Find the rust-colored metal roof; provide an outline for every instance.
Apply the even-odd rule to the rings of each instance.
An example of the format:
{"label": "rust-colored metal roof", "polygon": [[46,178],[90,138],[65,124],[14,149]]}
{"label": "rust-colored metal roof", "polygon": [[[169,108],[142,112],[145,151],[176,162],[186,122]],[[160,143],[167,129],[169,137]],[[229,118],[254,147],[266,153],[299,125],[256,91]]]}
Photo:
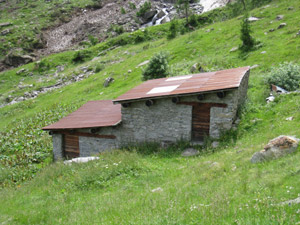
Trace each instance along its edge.
{"label": "rust-colored metal roof", "polygon": [[100,127],[115,126],[121,122],[121,105],[114,105],[111,100],[103,100],[101,101],[90,101],[85,104],[76,111],[63,118],[57,122],[41,129],[46,130],[51,130],[72,129],[87,128]]}
{"label": "rust-colored metal roof", "polygon": [[214,72],[202,73],[198,74],[194,74],[183,76],[165,78],[150,80],[145,82],[134,88],[130,90],[126,93],[122,95],[112,102],[118,103],[124,101],[139,100],[149,98],[155,98],[165,96],[174,96],[213,91],[230,89],[234,88],[238,88],[244,75],[249,71],[250,67],[245,67],[241,68],[231,69]]}

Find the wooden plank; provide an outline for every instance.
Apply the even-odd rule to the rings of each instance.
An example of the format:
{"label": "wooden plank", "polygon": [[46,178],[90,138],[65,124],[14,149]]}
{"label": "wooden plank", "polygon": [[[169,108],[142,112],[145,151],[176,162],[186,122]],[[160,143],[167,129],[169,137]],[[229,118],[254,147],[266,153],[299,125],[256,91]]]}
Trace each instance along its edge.
{"label": "wooden plank", "polygon": [[67,159],[71,159],[77,157],[79,157],[80,153],[79,146],[79,136],[75,135],[65,134],[64,137],[64,150],[65,156]]}

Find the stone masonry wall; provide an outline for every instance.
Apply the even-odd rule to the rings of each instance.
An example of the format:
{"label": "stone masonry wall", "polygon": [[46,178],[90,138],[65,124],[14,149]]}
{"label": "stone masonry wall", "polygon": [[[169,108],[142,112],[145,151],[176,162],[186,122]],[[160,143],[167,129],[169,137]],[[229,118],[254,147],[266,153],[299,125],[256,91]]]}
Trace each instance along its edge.
{"label": "stone masonry wall", "polygon": [[102,152],[114,149],[116,149],[118,146],[115,139],[108,139],[92,137],[88,137],[80,136],[79,139],[79,145],[80,153],[80,157],[85,157],[94,155],[99,153]]}
{"label": "stone masonry wall", "polygon": [[145,106],[145,101],[134,102],[127,108],[122,108],[122,125],[120,132],[122,144],[141,142],[174,142],[181,139],[190,140],[191,136],[192,106],[183,105],[177,105],[172,102],[170,98],[166,98],[162,99],[156,99],[154,105],[150,107]]}
{"label": "stone masonry wall", "polygon": [[63,159],[63,135],[61,134],[54,134],[52,135],[53,143],[53,156],[55,161]]}

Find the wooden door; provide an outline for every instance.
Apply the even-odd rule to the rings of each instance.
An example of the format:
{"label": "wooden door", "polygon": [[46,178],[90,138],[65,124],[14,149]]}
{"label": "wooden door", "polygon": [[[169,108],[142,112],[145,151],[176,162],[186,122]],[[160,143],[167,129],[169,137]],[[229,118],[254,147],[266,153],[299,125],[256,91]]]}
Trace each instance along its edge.
{"label": "wooden door", "polygon": [[203,141],[205,136],[209,136],[210,122],[210,110],[211,106],[208,104],[203,104],[199,103],[199,104],[193,106],[192,113],[192,141]]}
{"label": "wooden door", "polygon": [[64,154],[66,159],[70,159],[74,158],[79,157],[80,154],[79,149],[79,136],[69,134],[65,134],[64,137]]}

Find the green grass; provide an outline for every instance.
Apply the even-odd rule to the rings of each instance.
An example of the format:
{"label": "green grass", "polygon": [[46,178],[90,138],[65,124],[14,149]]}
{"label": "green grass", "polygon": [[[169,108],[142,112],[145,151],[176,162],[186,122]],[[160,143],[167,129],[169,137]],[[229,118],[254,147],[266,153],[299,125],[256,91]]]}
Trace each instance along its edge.
{"label": "green grass", "polygon": [[[79,72],[81,67],[103,65],[103,70],[82,81],[42,95],[35,99],[0,108],[0,127],[1,131],[0,144],[0,182],[3,189],[0,192],[0,222],[5,224],[256,224],[296,224],[300,222],[299,205],[279,206],[280,202],[298,197],[300,190],[299,182],[300,170],[299,162],[300,156],[299,150],[294,154],[273,161],[260,164],[251,164],[250,160],[253,153],[262,149],[269,140],[283,134],[299,136],[300,130],[300,93],[295,93],[278,97],[274,103],[266,104],[265,99],[269,91],[263,81],[270,68],[286,61],[291,61],[299,64],[300,38],[296,34],[299,29],[299,0],[273,1],[268,8],[254,9],[250,14],[264,19],[252,24],[253,36],[263,44],[261,48],[243,55],[239,52],[229,52],[231,48],[240,45],[239,32],[241,19],[237,18],[212,24],[170,40],[164,38],[121,46],[103,54],[103,50],[114,45],[107,42],[89,48],[91,58],[83,63],[77,64],[71,61],[75,52],[65,52],[47,57],[43,60],[50,64],[50,71],[39,73],[34,70],[35,64],[24,65],[34,76],[19,77],[15,74],[20,68],[0,74],[3,84],[0,88],[4,98],[12,91],[11,95],[20,96],[26,90],[17,90],[15,86],[23,79],[22,83],[36,83],[32,90],[46,84],[56,82],[56,78],[50,79],[48,73],[54,73],[55,66],[65,64],[65,70],[59,76],[68,78]],[[127,150],[123,149],[113,153],[100,154],[100,160],[81,165],[64,166],[61,162],[51,164],[51,138],[39,128],[58,120],[88,100],[113,99],[140,83],[143,68],[135,68],[138,64],[149,59],[161,49],[169,53],[171,75],[188,74],[191,66],[197,62],[208,71],[258,64],[257,68],[251,71],[248,94],[248,102],[240,112],[241,122],[237,131],[224,135],[218,149],[212,149],[208,146],[200,150],[200,156],[187,159],[180,157],[180,153],[188,143],[180,143],[165,150],[151,144]],[[109,75],[116,80],[111,86],[104,88],[102,83]],[[282,22],[288,23],[285,28],[264,35],[270,28],[276,28]],[[150,33],[163,29],[167,30],[169,25],[165,24],[162,28],[156,27],[149,29]],[[276,15],[284,15],[283,21],[275,21]],[[158,187],[163,188],[161,192],[150,191]],[[132,34],[124,34],[121,38],[128,38]],[[286,117],[294,117],[293,121],[287,121]],[[211,27],[215,30],[206,33]],[[295,10],[287,10],[292,6]],[[39,83],[40,78],[46,79]]]}

